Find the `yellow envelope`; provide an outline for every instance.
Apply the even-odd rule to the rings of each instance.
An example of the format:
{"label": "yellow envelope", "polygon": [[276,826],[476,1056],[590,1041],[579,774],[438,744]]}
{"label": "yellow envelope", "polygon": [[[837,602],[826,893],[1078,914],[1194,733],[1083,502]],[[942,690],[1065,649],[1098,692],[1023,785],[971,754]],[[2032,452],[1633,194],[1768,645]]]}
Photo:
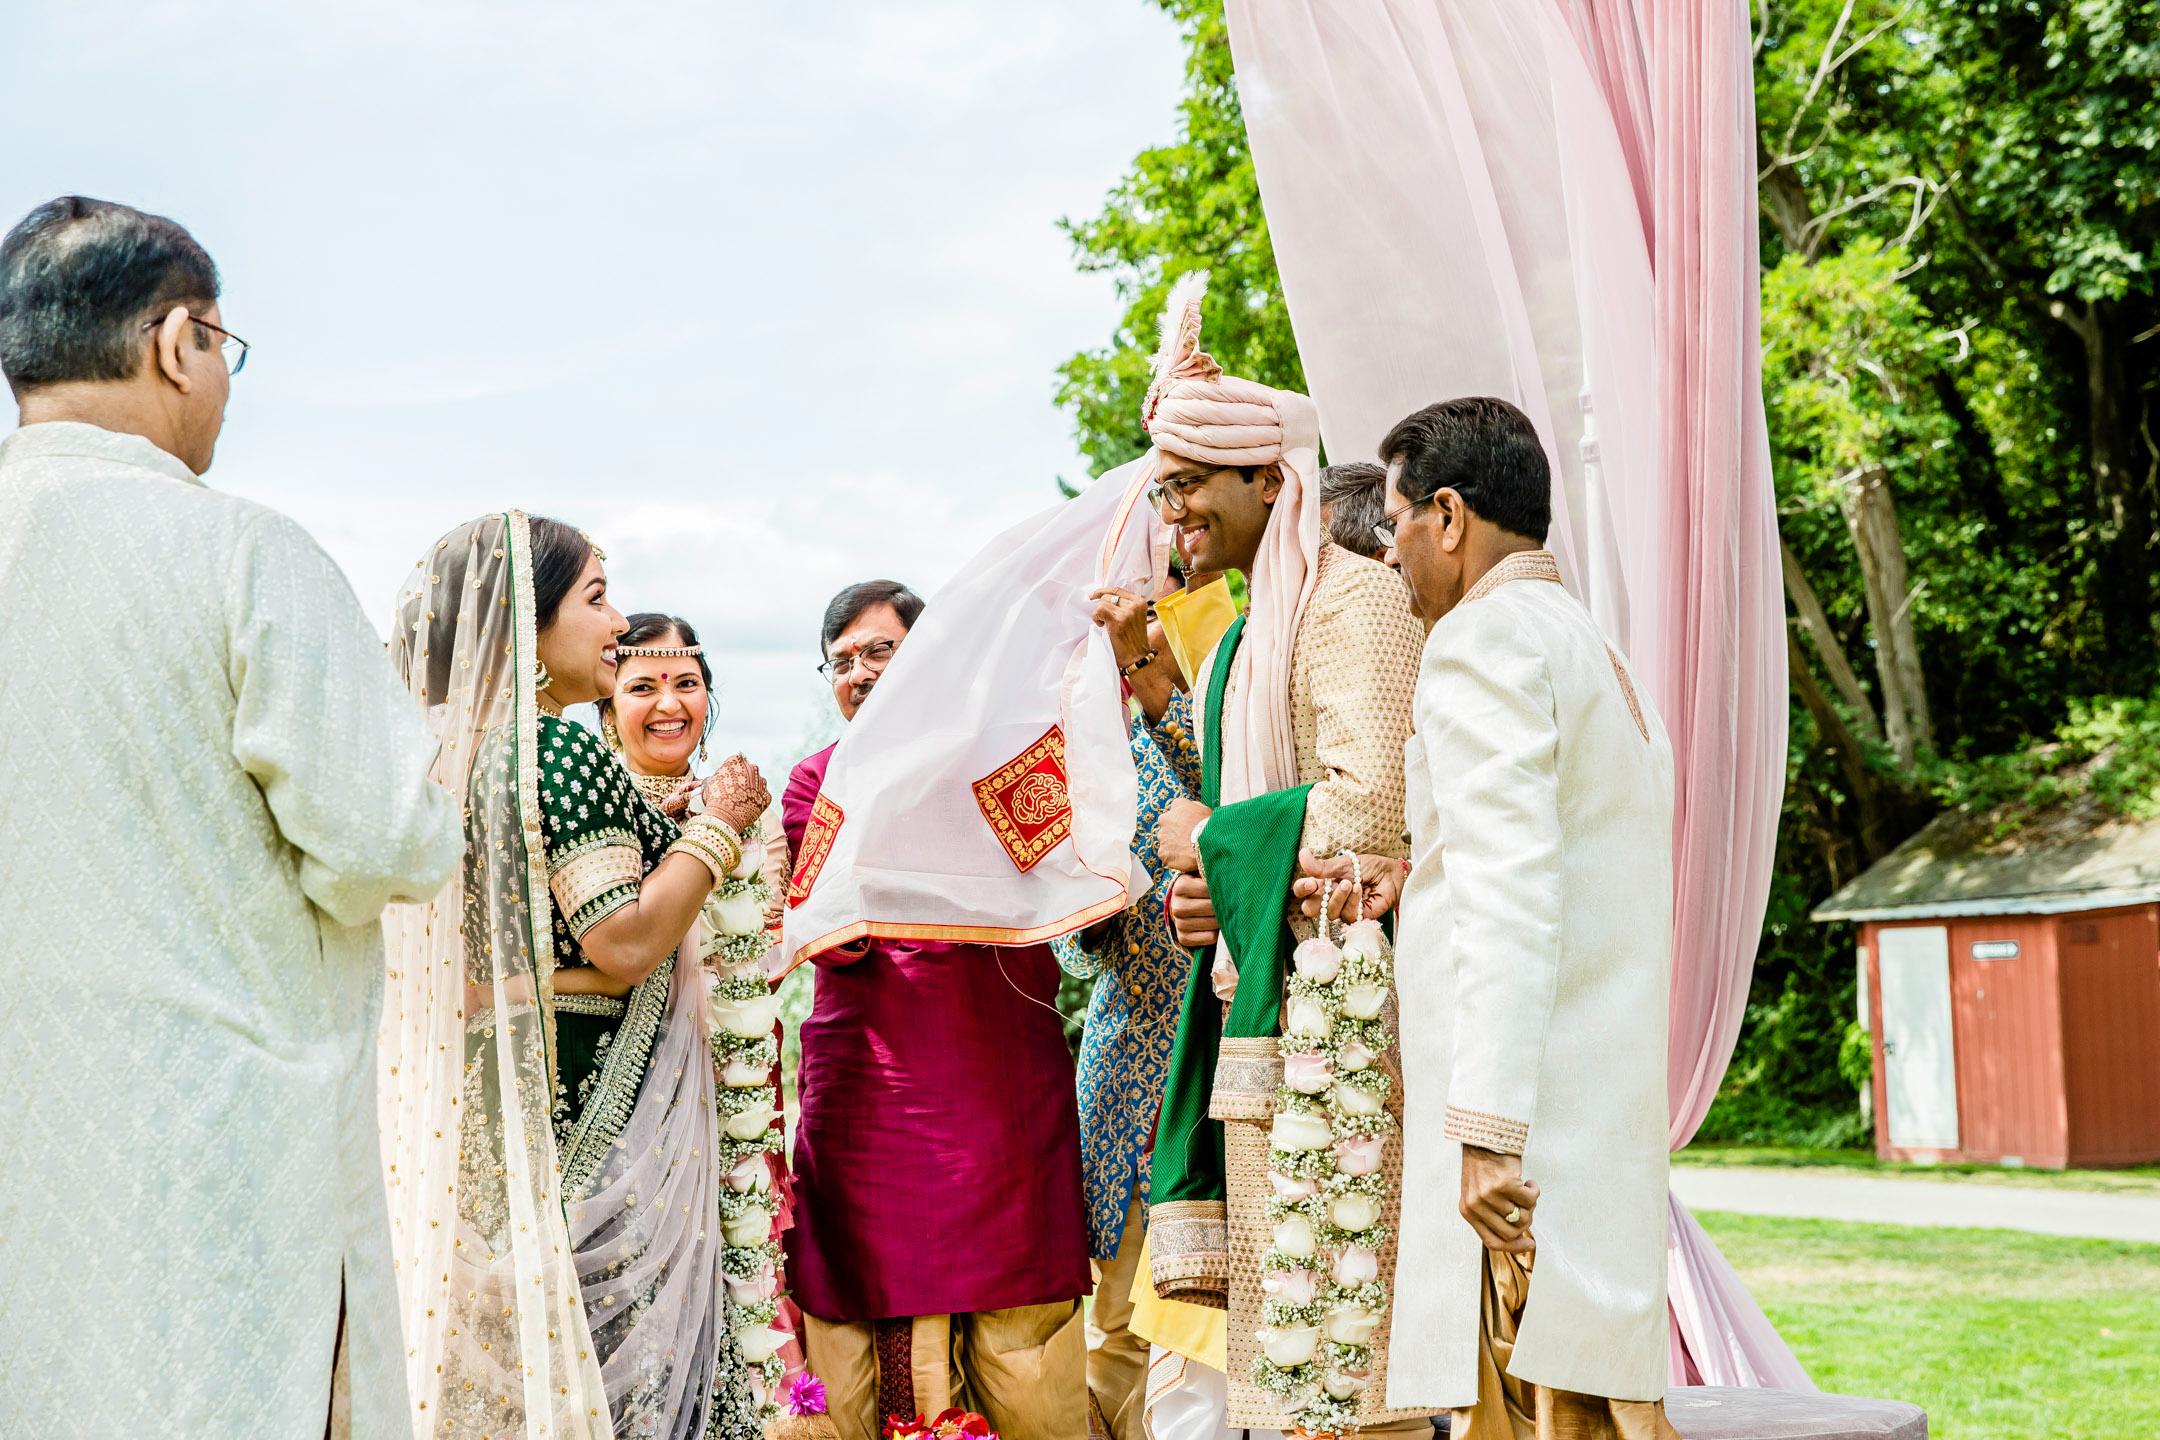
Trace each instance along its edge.
{"label": "yellow envelope", "polygon": [[1155,611],[1173,655],[1188,685],[1196,688],[1200,683],[1198,668],[1237,616],[1238,608],[1227,583],[1219,579],[1195,591],[1180,591],[1155,601]]}

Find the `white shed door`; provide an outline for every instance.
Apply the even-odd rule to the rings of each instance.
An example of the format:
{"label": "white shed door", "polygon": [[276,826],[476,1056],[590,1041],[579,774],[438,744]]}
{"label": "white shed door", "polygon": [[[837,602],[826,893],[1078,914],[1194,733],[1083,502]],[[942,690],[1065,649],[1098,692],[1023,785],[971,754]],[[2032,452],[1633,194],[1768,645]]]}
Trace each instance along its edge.
{"label": "white shed door", "polygon": [[1900,1147],[1954,1149],[1959,1142],[1947,927],[1885,927],[1877,931],[1890,1144]]}

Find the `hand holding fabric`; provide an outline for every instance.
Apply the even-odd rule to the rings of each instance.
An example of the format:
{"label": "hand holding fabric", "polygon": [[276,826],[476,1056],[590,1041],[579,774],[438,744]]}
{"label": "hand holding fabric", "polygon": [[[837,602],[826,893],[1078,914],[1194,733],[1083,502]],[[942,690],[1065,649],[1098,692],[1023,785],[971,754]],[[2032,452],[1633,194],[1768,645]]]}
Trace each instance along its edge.
{"label": "hand holding fabric", "polygon": [[1197,875],[1201,867],[1198,847],[1193,833],[1212,813],[1210,807],[1195,800],[1182,798],[1172,802],[1164,811],[1156,826],[1156,851],[1159,864],[1188,875]]}
{"label": "hand holding fabric", "polygon": [[[1363,919],[1378,919],[1390,912],[1397,903],[1408,868],[1403,862],[1387,856],[1358,855],[1354,867],[1350,856],[1341,855],[1320,859],[1308,848],[1299,849],[1299,863],[1304,874],[1292,883],[1297,913],[1308,919],[1319,919],[1325,893],[1329,920],[1348,924]],[[1356,913],[1350,913],[1355,874],[1358,903]]]}
{"label": "hand holding fabric", "polygon": [[705,812],[740,832],[757,821],[769,806],[771,797],[766,783],[754,764],[738,753],[725,760],[704,785]]}
{"label": "hand holding fabric", "polygon": [[1522,1178],[1520,1157],[1465,1144],[1462,1148],[1462,1183],[1460,1211],[1488,1249],[1519,1254],[1533,1253],[1537,1245],[1530,1229],[1540,1187]]}
{"label": "hand holding fabric", "polygon": [[1196,874],[1181,874],[1172,884],[1169,900],[1169,914],[1179,944],[1189,950],[1216,943],[1219,935],[1217,918],[1206,882]]}
{"label": "hand holding fabric", "polygon": [[1148,602],[1139,596],[1118,588],[1105,588],[1092,591],[1089,597],[1094,603],[1091,620],[1105,628],[1115,657],[1121,671],[1150,650],[1147,633]]}

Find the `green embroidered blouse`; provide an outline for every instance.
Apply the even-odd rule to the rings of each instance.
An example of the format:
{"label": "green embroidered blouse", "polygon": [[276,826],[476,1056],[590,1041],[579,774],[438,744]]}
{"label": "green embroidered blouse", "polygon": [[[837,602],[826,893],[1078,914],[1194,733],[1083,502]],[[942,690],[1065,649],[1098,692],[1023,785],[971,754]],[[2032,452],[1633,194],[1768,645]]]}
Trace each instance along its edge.
{"label": "green embroidered blouse", "polygon": [[675,823],[652,808],[636,788],[627,771],[594,733],[576,722],[545,714],[539,716],[540,793],[547,869],[554,900],[553,946],[556,967],[587,966],[580,941],[597,923],[637,898],[643,876],[658,864],[679,832]]}

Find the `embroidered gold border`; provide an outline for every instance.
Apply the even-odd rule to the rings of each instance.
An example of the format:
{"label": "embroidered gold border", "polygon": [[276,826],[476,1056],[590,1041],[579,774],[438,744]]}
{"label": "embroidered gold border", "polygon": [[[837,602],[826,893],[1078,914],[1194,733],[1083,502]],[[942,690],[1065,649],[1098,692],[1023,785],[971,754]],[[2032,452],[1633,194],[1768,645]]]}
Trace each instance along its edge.
{"label": "embroidered gold border", "polygon": [[1449,1105],[1445,1112],[1443,1132],[1449,1139],[1501,1153],[1521,1155],[1526,1147],[1529,1128],[1527,1123],[1500,1116]]}
{"label": "embroidered gold border", "polygon": [[537,628],[532,602],[530,522],[524,512],[514,510],[504,513],[513,573],[513,649],[511,661],[517,797],[527,868],[525,901],[530,932],[528,938],[546,1060],[549,1104],[560,1089],[557,1041],[552,1021],[554,954],[552,944],[552,900],[547,878],[539,789],[537,694],[534,687]]}
{"label": "embroidered gold border", "polygon": [[1561,579],[1556,560],[1550,551],[1538,549],[1511,553],[1505,557],[1476,582],[1458,603],[1465,604],[1485,597],[1503,585],[1516,580],[1539,580],[1560,583]]}
{"label": "embroidered gold border", "polygon": [[1114,895],[1063,918],[1040,926],[1020,930],[996,927],[859,921],[800,945],[784,970],[772,977],[774,984],[795,966],[818,955],[865,938],[930,940],[1008,946],[1027,945],[1053,939],[1123,911],[1130,906],[1121,881]]}
{"label": "embroidered gold border", "polygon": [[610,838],[618,832],[609,832],[600,838],[604,843],[580,845],[576,852],[551,865],[550,891],[563,910],[572,935],[581,938],[604,918],[637,899],[643,875],[642,852],[635,846]]}
{"label": "embroidered gold border", "polygon": [[1276,1093],[1282,1083],[1283,1063],[1277,1037],[1225,1037],[1221,1040],[1208,1113],[1213,1120],[1270,1121],[1277,1110]]}
{"label": "embroidered gold border", "polygon": [[1199,1200],[1161,1203],[1149,1207],[1149,1282],[1160,1298],[1176,1300],[1226,1310],[1229,1267],[1227,1203],[1220,1201]]}
{"label": "embroidered gold border", "polygon": [[568,993],[555,996],[555,1009],[558,1014],[570,1013],[603,1018],[619,1018],[625,1014],[628,1004],[627,998],[593,993]]}
{"label": "embroidered gold border", "polygon": [[1647,742],[1649,738],[1646,721],[1631,678],[1617,652],[1608,643],[1606,647],[1609,659],[1638,730]]}
{"label": "embroidered gold border", "polygon": [[[1070,836],[1072,821],[1065,758],[1065,740],[1060,727],[1054,724],[1037,740],[997,770],[973,783],[972,790],[981,814],[1019,871],[1026,874],[1051,850]],[[1060,812],[1029,835],[1010,809],[1011,793],[1032,772],[1036,772],[1047,757],[1054,765],[1059,792],[1064,797]]]}
{"label": "embroidered gold border", "polygon": [[834,846],[837,832],[845,818],[843,810],[821,791],[814,802],[795,871],[790,882],[786,903],[793,908],[806,899]]}
{"label": "embroidered gold border", "polygon": [[634,989],[626,1002],[622,1021],[601,1065],[594,1089],[566,1139],[563,1149],[562,1192],[565,1202],[582,1199],[634,1109],[660,1023],[666,1013],[676,958],[671,955]]}

